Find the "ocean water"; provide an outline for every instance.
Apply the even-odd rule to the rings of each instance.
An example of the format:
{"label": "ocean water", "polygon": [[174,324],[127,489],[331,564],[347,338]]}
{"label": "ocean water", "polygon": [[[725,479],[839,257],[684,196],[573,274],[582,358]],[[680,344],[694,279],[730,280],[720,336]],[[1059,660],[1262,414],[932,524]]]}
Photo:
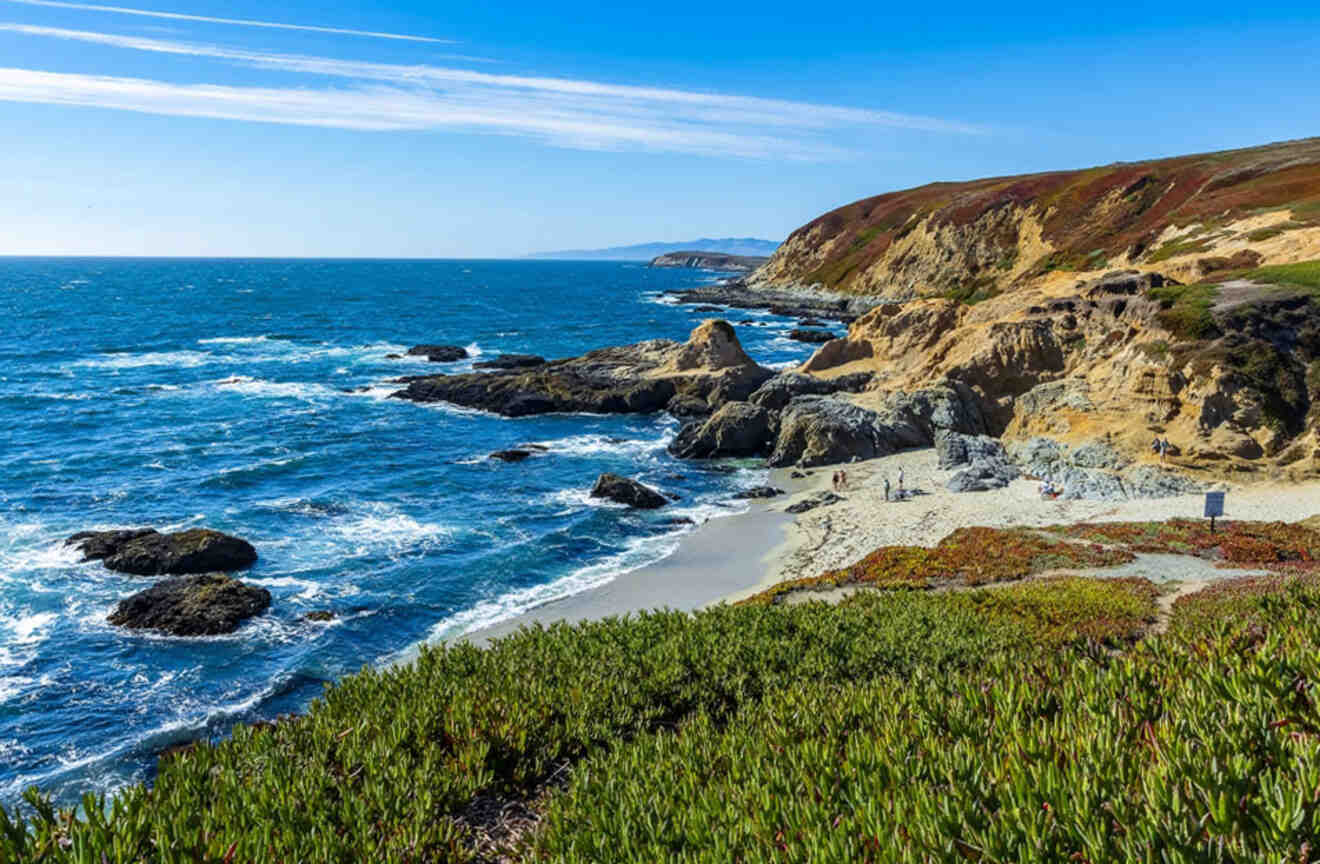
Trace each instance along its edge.
{"label": "ocean water", "polygon": [[[730,473],[670,458],[664,448],[678,427],[668,416],[611,417],[560,415],[510,420],[469,410],[388,399],[394,376],[471,367],[385,357],[421,342],[466,344],[474,355],[524,351],[556,358],[653,337],[683,338],[704,315],[666,300],[659,292],[713,279],[713,274],[612,263],[456,261],[359,261],[0,259],[0,803],[13,804],[27,785],[37,784],[63,801],[149,778],[158,752],[171,744],[224,733],[232,724],[302,710],[331,680],[405,655],[419,643],[458,634],[604,582],[673,551],[683,530],[662,523],[676,515],[702,520],[741,511],[730,494],[765,478],[752,462]],[[273,607],[229,637],[182,639],[120,631],[103,620],[119,599],[153,582],[80,562],[60,541],[77,530],[150,525],[163,530],[205,525],[249,538],[261,559],[243,579],[271,590]],[[637,477],[684,496],[660,514],[637,513],[590,501],[585,492],[605,469]],[[737,328],[747,351],[761,363],[782,366],[805,359],[811,348],[785,339],[792,320],[734,309],[727,317],[761,324]],[[549,452],[510,466],[484,458],[491,451],[529,442],[544,444]],[[337,613],[328,624],[305,621],[314,609]]]}

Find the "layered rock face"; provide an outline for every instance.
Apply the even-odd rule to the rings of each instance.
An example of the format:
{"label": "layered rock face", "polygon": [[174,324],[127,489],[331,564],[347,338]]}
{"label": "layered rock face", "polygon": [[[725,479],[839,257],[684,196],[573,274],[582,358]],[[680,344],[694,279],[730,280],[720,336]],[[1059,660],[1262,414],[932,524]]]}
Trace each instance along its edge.
{"label": "layered rock face", "polygon": [[649,413],[662,410],[676,398],[714,410],[727,401],[744,400],[774,373],[755,364],[743,351],[731,326],[725,322],[712,320],[699,325],[684,344],[668,340],[652,340],[627,346],[598,349],[579,357],[545,363],[530,369],[513,369],[494,372],[420,377],[409,381],[394,397],[420,402],[443,401],[513,417],[553,412],[616,413]]}
{"label": "layered rock face", "polygon": [[1304,290],[1240,280],[1237,288],[1184,287],[1156,273],[1119,271],[1051,291],[1025,290],[972,305],[939,298],[878,306],[852,324],[847,339],[823,345],[801,369],[822,377],[872,372],[874,382],[858,403],[879,410],[887,392],[914,392],[937,380],[952,380],[970,390],[990,433],[1015,441],[1044,436],[1072,445],[1100,437],[1132,459],[1152,461],[1148,446],[1154,436],[1169,438],[1180,463],[1231,469],[1315,473],[1320,445],[1315,430],[1320,377],[1310,371],[1320,353],[1320,309]]}

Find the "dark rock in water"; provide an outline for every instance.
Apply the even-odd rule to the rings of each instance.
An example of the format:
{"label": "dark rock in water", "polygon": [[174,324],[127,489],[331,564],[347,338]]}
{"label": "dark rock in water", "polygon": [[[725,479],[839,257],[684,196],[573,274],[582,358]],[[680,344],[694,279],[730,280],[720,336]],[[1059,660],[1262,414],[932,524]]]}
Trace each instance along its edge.
{"label": "dark rock in water", "polygon": [[675,517],[664,520],[660,523],[661,525],[672,526],[695,525],[695,521],[689,517]]}
{"label": "dark rock in water", "polygon": [[797,470],[793,470],[790,474],[791,479],[806,479],[807,474],[801,471]]}
{"label": "dark rock in water", "polygon": [[151,629],[178,636],[218,635],[233,632],[243,620],[263,612],[270,606],[271,596],[267,590],[244,584],[222,573],[205,574],[166,579],[121,601],[107,620],[111,624],[131,629]]}
{"label": "dark rock in water", "polygon": [[610,473],[605,473],[600,475],[590,493],[592,497],[603,498],[637,509],[656,509],[664,506],[670,502],[664,495],[636,481]]}
{"label": "dark rock in water", "polygon": [[336,619],[335,612],[328,610],[317,610],[306,613],[303,617],[306,620],[316,622],[326,622]]}
{"label": "dark rock in water", "polygon": [[788,337],[789,339],[802,342],[816,344],[821,344],[840,338],[828,331],[803,329],[797,328],[789,332]]}
{"label": "dark rock in water", "polygon": [[707,314],[721,314],[725,311],[722,307],[711,305],[700,305],[695,307],[692,311],[696,313]]}
{"label": "dark rock in water", "polygon": [[684,426],[669,447],[669,452],[680,458],[699,459],[752,456],[767,452],[771,430],[771,415],[764,409],[746,402],[728,402],[707,420],[692,422]]}
{"label": "dark rock in water", "polygon": [[685,475],[677,473],[671,473],[664,475],[664,479],[673,482],[678,482],[686,479]]}
{"label": "dark rock in water", "polygon": [[249,567],[258,559],[255,549],[245,540],[208,529],[196,528],[165,535],[149,528],[125,531],[85,532],[73,535],[65,542],[77,545],[87,560],[101,559],[108,569],[138,575],[187,574],[234,570]]}
{"label": "dark rock in water", "polygon": [[882,423],[876,413],[834,398],[818,396],[796,397],[781,414],[778,438],[767,463],[773,467],[799,466],[809,467],[850,461],[854,459],[869,459],[894,453],[898,446],[891,430]]}
{"label": "dark rock in water", "polygon": [[403,359],[404,355],[396,353],[390,353],[384,356],[387,359]]}
{"label": "dark rock in water", "polygon": [[776,497],[785,494],[784,490],[769,486],[759,486],[740,491],[732,496],[735,499],[763,499]]}
{"label": "dark rock in water", "polygon": [[804,513],[822,506],[828,506],[839,502],[845,499],[832,492],[827,491],[816,494],[786,508],[784,512],[796,514]]}
{"label": "dark rock in water", "polygon": [[708,417],[711,413],[711,408],[705,399],[694,396],[680,394],[675,396],[667,403],[665,410],[674,417],[684,418]]}
{"label": "dark rock in water", "polygon": [[828,326],[826,322],[813,318],[805,318],[798,321],[798,327],[823,327]]}
{"label": "dark rock in water", "polygon": [[418,345],[408,349],[407,354],[411,356],[424,356],[429,362],[453,362],[467,358],[469,355],[467,350],[461,346],[447,345]]}
{"label": "dark rock in water", "polygon": [[76,545],[83,554],[83,561],[104,559],[113,554],[121,547],[130,541],[153,535],[159,536],[157,531],[152,528],[78,532],[66,539],[66,545]]}
{"label": "dark rock in water", "polygon": [[711,410],[728,401],[743,400],[774,373],[756,364],[744,353],[731,326],[722,321],[706,321],[695,329],[687,343],[659,340],[593,351],[579,357],[555,361],[528,369],[506,369],[496,372],[434,376],[408,381],[406,388],[391,395],[417,402],[443,401],[515,417],[555,412],[610,414],[623,413],[652,413],[666,408],[678,394],[704,401]]}
{"label": "dark rock in water", "polygon": [[490,453],[489,458],[509,463],[516,462],[520,462],[528,458],[532,455],[530,451],[525,449],[508,449]]}
{"label": "dark rock in water", "polygon": [[551,449],[547,445],[531,443],[520,444],[516,449],[525,450],[536,452],[547,452]]}
{"label": "dark rock in water", "polygon": [[545,358],[537,355],[521,354],[500,354],[489,360],[473,362],[474,368],[504,369],[518,369],[539,367],[547,364]]}
{"label": "dark rock in water", "polygon": [[785,372],[770,378],[748,397],[748,401],[772,411],[782,410],[795,396],[810,395],[826,395],[841,392],[858,393],[866,389],[873,377],[873,373],[866,372],[849,374],[830,379],[826,379],[794,372]]}

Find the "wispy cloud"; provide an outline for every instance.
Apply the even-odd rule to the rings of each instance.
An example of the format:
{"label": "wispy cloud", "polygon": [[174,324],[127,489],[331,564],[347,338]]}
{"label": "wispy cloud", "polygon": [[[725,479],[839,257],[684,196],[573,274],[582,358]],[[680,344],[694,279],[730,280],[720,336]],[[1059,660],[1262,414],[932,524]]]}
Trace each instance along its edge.
{"label": "wispy cloud", "polygon": [[0,100],[94,106],[147,113],[366,130],[469,129],[537,138],[558,146],[583,149],[631,149],[772,159],[825,160],[843,157],[847,153],[830,140],[841,129],[883,127],[962,134],[979,132],[975,127],[936,118],[885,111],[667,88],[632,86],[576,79],[498,74],[432,65],[404,65],[244,50],[209,44],[2,22],[0,31],[162,54],[200,58],[288,73],[346,79],[353,83],[337,88],[239,87],[0,68]]}
{"label": "wispy cloud", "polygon": [[31,6],[111,13],[183,21],[322,33],[430,43],[447,43],[452,41],[421,36],[321,26],[292,24],[257,20],[223,18],[171,12],[72,2],[61,0],[3,0],[7,2]]}

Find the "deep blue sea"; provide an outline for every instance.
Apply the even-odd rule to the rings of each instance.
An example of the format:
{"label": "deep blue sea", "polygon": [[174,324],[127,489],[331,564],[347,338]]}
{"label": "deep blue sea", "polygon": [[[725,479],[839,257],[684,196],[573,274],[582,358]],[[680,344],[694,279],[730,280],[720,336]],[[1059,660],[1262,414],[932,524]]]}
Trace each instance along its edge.
{"label": "deep blue sea", "polygon": [[[0,803],[13,804],[25,786],[37,784],[64,801],[150,777],[157,753],[172,743],[224,734],[231,724],[301,710],[335,678],[407,655],[418,643],[455,635],[608,580],[672,552],[680,535],[662,521],[683,514],[700,520],[740,511],[730,493],[764,479],[752,462],[729,474],[675,461],[664,452],[678,425],[667,416],[611,417],[560,415],[512,420],[478,412],[388,399],[396,376],[471,367],[386,358],[416,343],[454,343],[480,354],[527,352],[554,358],[655,337],[683,339],[703,315],[665,301],[659,292],[713,279],[713,274],[632,264],[559,262],[0,259]],[[243,579],[271,590],[273,608],[226,638],[177,639],[116,630],[103,620],[118,600],[153,583],[79,562],[60,542],[73,531],[143,525],[169,530],[202,525],[241,535],[255,544],[261,560]],[[593,504],[585,491],[605,469],[650,481],[684,497],[660,516]],[[791,320],[733,310],[730,320],[755,319],[764,325],[737,328],[749,354],[775,366],[805,359],[811,348],[785,339]],[[488,452],[529,442],[550,450],[519,465],[493,462]],[[303,620],[314,609],[337,613],[329,624]]]}

